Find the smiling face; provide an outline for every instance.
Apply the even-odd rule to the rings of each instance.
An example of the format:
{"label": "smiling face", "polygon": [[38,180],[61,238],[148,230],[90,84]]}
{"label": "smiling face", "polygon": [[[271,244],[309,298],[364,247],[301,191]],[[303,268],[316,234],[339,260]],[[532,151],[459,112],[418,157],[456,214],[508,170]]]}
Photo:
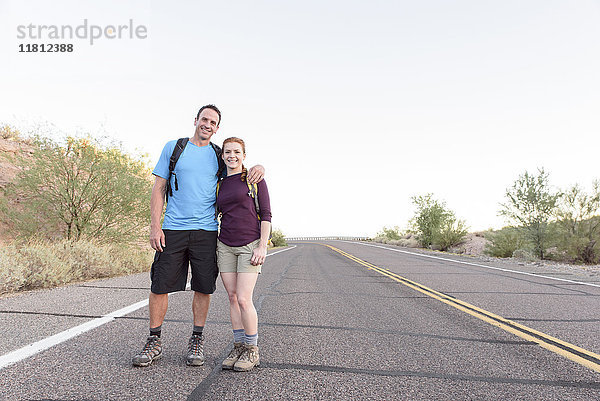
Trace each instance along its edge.
{"label": "smiling face", "polygon": [[217,132],[218,128],[219,120],[219,116],[216,111],[208,108],[203,110],[195,120],[194,123],[196,128],[195,133],[202,141],[210,140],[211,137]]}
{"label": "smiling face", "polygon": [[245,153],[243,148],[241,144],[237,142],[226,142],[223,147],[222,157],[228,170],[228,174],[240,172],[242,171],[242,165],[245,158]]}

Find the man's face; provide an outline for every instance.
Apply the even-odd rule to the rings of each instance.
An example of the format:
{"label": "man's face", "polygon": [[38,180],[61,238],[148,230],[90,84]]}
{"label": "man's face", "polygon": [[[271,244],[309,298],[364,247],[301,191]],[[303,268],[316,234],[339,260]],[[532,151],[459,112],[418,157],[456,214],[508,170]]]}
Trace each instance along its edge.
{"label": "man's face", "polygon": [[211,136],[216,133],[218,129],[219,117],[215,111],[211,109],[204,109],[196,119],[195,118],[194,124],[196,128],[196,134],[203,140],[210,140]]}

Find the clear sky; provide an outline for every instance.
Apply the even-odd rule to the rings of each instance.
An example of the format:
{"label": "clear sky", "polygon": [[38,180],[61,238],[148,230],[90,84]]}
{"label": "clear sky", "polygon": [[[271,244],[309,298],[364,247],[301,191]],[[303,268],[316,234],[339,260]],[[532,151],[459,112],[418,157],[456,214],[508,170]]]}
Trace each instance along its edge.
{"label": "clear sky", "polygon": [[[0,0],[0,122],[26,127],[49,123],[66,132],[104,132],[123,142],[125,149],[146,151],[154,165],[166,141],[193,134],[193,120],[199,106],[215,102],[223,112],[223,122],[214,140],[217,144],[230,135],[247,140],[248,164],[264,164],[272,200],[274,226],[288,235],[373,235],[385,225],[405,227],[413,212],[410,196],[433,192],[475,231],[504,225],[497,212],[507,187],[522,173],[544,166],[556,188],[578,183],[590,188],[593,178],[600,178],[600,1],[313,1],[64,1]],[[85,18],[91,26],[133,24],[147,26],[147,39],[99,39],[92,45],[85,39],[17,39],[17,25],[82,25]],[[73,43],[73,53],[18,53],[20,43]]]}

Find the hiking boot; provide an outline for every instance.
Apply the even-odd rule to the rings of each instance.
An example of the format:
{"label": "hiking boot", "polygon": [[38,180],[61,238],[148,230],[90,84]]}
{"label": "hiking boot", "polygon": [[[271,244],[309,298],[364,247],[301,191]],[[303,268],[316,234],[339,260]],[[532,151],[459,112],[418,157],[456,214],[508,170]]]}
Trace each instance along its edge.
{"label": "hiking boot", "polygon": [[134,366],[145,367],[150,365],[153,361],[162,358],[162,348],[161,341],[160,337],[152,335],[147,338],[146,344],[143,349],[139,354],[135,355],[132,359],[132,363]]}
{"label": "hiking boot", "polygon": [[186,359],[186,364],[189,366],[200,366],[204,364],[205,360],[203,348],[204,344],[204,336],[192,335],[189,340],[188,347],[188,351]]}
{"label": "hiking boot", "polygon": [[251,370],[254,366],[259,366],[260,361],[259,356],[259,351],[258,346],[254,345],[245,344],[245,348],[239,358],[235,363],[233,369],[236,371],[247,371]]}
{"label": "hiking boot", "polygon": [[239,342],[241,343],[234,343],[234,347],[230,352],[226,359],[223,360],[222,365],[222,369],[233,369],[234,365],[238,360],[242,353],[244,352],[245,348],[244,343]]}

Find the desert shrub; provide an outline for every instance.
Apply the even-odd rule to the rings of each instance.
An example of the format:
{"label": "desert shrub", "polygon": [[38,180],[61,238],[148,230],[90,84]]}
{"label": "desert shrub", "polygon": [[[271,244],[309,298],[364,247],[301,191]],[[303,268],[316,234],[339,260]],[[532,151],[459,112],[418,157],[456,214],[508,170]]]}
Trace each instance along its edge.
{"label": "desert shrub", "polygon": [[592,264],[598,263],[600,260],[600,246],[597,239],[590,239],[583,237],[570,237],[564,245],[564,251],[571,261]]}
{"label": "desert shrub", "polygon": [[438,231],[434,233],[433,243],[439,246],[440,250],[445,251],[449,248],[462,242],[467,234],[467,230],[464,221],[456,219],[452,214],[445,220]]}
{"label": "desert shrub", "polygon": [[461,242],[467,233],[467,229],[464,221],[457,219],[452,211],[448,209],[443,201],[439,201],[433,198],[433,194],[430,193],[425,195],[412,197],[412,201],[416,208],[415,215],[412,220],[412,226],[422,247],[428,247],[437,248],[441,250],[447,250],[448,248]]}
{"label": "desert shrub", "polygon": [[5,139],[17,139],[21,137],[20,132],[13,127],[10,126],[5,124],[5,125],[0,126],[0,138]]}
{"label": "desert shrub", "polygon": [[570,261],[589,263],[597,263],[600,257],[598,242],[600,241],[600,207],[600,181],[594,181],[592,192],[587,194],[577,183],[566,190],[561,198],[556,212],[557,220],[556,227],[559,233],[557,244],[559,252],[564,253]]}
{"label": "desert shrub", "polygon": [[373,239],[373,241],[385,244],[394,245],[404,247],[413,248],[417,248],[421,245],[416,238],[412,234],[408,234],[397,240],[390,240],[383,238],[377,237]]}
{"label": "desert shrub", "polygon": [[512,227],[506,227],[502,229],[494,232],[487,233],[486,237],[490,242],[486,246],[484,252],[491,256],[505,258],[512,257],[514,252],[517,250],[525,248],[528,246],[528,242],[524,234],[519,229]]}
{"label": "desert shrub", "polygon": [[122,275],[147,271],[152,263],[153,252],[133,246],[128,246],[121,244],[111,244],[82,240],[76,242],[65,240],[54,242],[49,242],[42,240],[30,240],[23,243],[13,243],[0,248],[0,293],[10,292],[40,288],[47,288],[74,282]]}
{"label": "desert shrub", "polygon": [[511,256],[514,258],[520,259],[528,261],[533,261],[536,259],[536,255],[529,249],[516,249]]}
{"label": "desert shrub", "polygon": [[501,205],[500,215],[505,216],[513,225],[523,227],[524,231],[532,244],[536,254],[540,259],[544,259],[545,251],[549,244],[549,235],[548,224],[555,212],[556,206],[561,194],[553,191],[550,187],[548,175],[543,168],[538,170],[537,176],[526,172],[518,177],[511,187],[506,190],[505,196],[507,201]]}
{"label": "desert shrub", "polygon": [[282,231],[278,229],[276,229],[272,231],[271,239],[271,243],[276,247],[287,246],[287,241],[286,243],[285,237]]}
{"label": "desert shrub", "polygon": [[66,138],[64,146],[46,138],[37,137],[34,142],[35,150],[31,159],[21,160],[23,170],[8,187],[6,193],[11,205],[7,212],[12,230],[18,235],[27,237],[64,238],[77,241],[82,238],[132,242],[146,236],[149,223],[149,202],[152,184],[149,170],[143,158],[131,157],[116,145],[103,144],[92,138]]}
{"label": "desert shrub", "polygon": [[383,226],[382,231],[378,232],[375,238],[376,242],[383,242],[384,240],[389,241],[396,241],[402,239],[403,235],[400,230],[398,226],[391,227]]}

